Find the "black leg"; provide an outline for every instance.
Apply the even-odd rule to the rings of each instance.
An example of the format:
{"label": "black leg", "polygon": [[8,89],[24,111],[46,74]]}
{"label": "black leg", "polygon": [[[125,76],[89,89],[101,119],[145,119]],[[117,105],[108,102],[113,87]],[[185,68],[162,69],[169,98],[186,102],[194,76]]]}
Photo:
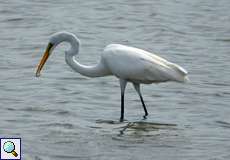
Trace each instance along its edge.
{"label": "black leg", "polygon": [[148,116],[147,108],[146,107],[142,96],[140,90],[140,84],[134,83],[133,82],[134,87],[136,90],[141,100],[142,105],[144,109],[145,114],[144,117],[145,119],[147,115]]}
{"label": "black leg", "polygon": [[145,105],[144,101],[142,96],[140,94],[140,97],[142,104],[143,107],[145,112],[144,118],[146,118],[147,115],[148,117],[148,112]]}
{"label": "black leg", "polygon": [[120,122],[123,122],[124,118],[124,94],[121,94],[121,113]]}
{"label": "black leg", "polygon": [[127,82],[126,80],[120,79],[121,94],[121,113],[120,122],[123,122],[124,120],[124,95]]}

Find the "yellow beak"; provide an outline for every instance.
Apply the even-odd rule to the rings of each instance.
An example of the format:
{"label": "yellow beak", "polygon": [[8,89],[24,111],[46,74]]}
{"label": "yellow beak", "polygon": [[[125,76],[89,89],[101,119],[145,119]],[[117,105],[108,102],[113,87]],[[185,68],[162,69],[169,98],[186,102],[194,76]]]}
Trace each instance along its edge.
{"label": "yellow beak", "polygon": [[50,50],[52,49],[53,45],[52,43],[49,43],[43,56],[37,68],[36,75],[36,77],[39,77],[40,75],[40,73],[49,56],[50,56]]}

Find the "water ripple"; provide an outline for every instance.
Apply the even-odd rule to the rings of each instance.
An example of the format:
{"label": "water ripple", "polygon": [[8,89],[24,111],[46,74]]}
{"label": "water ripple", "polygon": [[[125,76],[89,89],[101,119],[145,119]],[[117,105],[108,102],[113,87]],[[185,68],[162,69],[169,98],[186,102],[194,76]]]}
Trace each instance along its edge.
{"label": "water ripple", "polygon": [[217,124],[222,127],[226,128],[230,128],[230,123],[225,121],[216,121]]}

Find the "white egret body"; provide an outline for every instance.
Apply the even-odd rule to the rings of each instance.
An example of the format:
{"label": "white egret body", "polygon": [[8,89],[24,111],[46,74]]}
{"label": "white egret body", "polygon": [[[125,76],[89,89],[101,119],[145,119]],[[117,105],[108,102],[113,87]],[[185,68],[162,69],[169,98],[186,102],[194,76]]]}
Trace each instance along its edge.
{"label": "white egret body", "polygon": [[140,97],[145,113],[145,118],[148,114],[148,113],[140,91],[140,83],[148,84],[153,83],[157,83],[169,81],[184,82],[188,80],[187,75],[187,71],[178,65],[170,62],[152,53],[136,48],[118,44],[111,44],[105,47],[100,60],[98,64],[94,66],[88,66],[80,64],[75,58],[79,51],[80,42],[74,34],[66,32],[58,32],[51,37],[45,53],[37,69],[36,76],[40,76],[40,72],[49,56],[52,52],[55,47],[62,42],[70,43],[70,50],[66,51],[65,55],[66,63],[75,71],[85,76],[92,77],[99,77],[113,75],[120,79],[121,95],[121,115],[120,120],[123,121],[124,117],[124,94],[127,82],[132,82],[134,86]]}

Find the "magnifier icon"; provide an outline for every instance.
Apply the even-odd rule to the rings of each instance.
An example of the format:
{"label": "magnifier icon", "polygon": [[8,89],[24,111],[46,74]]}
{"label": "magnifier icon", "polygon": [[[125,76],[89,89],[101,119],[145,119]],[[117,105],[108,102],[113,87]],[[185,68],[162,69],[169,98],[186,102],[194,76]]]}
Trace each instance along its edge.
{"label": "magnifier icon", "polygon": [[15,150],[15,146],[13,142],[9,141],[8,141],[4,143],[3,148],[5,152],[13,154],[16,158],[18,155]]}

